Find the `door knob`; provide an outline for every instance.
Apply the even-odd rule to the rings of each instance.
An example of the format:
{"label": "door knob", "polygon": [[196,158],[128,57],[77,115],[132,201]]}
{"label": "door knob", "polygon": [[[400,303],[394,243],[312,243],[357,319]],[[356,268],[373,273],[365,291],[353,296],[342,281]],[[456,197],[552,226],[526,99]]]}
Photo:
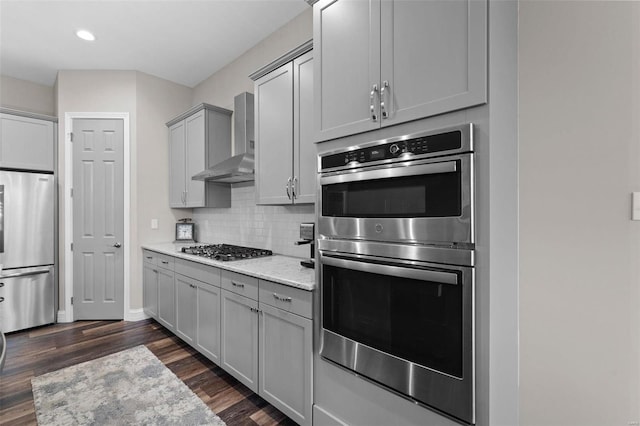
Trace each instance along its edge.
{"label": "door knob", "polygon": [[113,245],[113,247],[118,248],[122,247],[121,246],[121,243],[117,242]]}

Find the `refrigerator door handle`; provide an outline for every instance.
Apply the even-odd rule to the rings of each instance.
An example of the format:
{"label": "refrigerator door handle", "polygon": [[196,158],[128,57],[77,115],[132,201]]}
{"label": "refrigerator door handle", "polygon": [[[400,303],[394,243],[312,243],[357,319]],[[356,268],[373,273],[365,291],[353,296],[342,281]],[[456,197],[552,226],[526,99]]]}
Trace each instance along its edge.
{"label": "refrigerator door handle", "polygon": [[43,269],[25,272],[16,273],[10,274],[0,275],[0,279],[12,278],[30,276],[49,273],[50,272],[50,268],[46,268],[48,269]]}

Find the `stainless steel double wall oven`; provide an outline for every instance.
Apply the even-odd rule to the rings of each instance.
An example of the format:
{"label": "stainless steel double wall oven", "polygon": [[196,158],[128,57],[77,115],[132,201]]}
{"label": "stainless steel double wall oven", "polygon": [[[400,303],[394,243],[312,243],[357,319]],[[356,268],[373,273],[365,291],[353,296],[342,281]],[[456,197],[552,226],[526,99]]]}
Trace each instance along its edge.
{"label": "stainless steel double wall oven", "polygon": [[460,126],[376,141],[319,155],[320,193],[318,212],[321,309],[320,355],[329,360],[395,392],[465,423],[475,423],[474,364],[474,175],[473,125],[469,123]]}

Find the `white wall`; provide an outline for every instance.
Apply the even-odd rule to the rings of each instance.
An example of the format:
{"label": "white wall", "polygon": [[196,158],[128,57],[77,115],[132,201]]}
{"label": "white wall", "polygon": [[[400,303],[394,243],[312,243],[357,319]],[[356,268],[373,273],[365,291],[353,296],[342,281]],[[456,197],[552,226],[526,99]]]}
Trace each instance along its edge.
{"label": "white wall", "polygon": [[520,297],[520,425],[630,425],[640,421],[640,313],[640,222],[630,222],[630,192],[640,190],[640,64],[640,2],[520,1],[519,41]]}
{"label": "white wall", "polygon": [[7,76],[0,76],[0,105],[4,107],[24,111],[53,116],[55,115],[54,88],[47,86],[15,78]]}
{"label": "white wall", "polygon": [[[132,216],[132,230],[137,230],[134,234],[138,241],[133,246],[131,262],[132,268],[131,307],[136,308],[142,307],[142,261],[140,245],[149,243],[173,241],[175,234],[175,222],[184,215],[182,211],[169,208],[168,141],[168,131],[165,123],[191,107],[192,90],[187,87],[137,71],[136,76],[136,85],[137,147],[132,153],[132,186],[131,191],[132,205],[135,204],[137,213]],[[151,230],[151,219],[158,219],[158,230]]]}

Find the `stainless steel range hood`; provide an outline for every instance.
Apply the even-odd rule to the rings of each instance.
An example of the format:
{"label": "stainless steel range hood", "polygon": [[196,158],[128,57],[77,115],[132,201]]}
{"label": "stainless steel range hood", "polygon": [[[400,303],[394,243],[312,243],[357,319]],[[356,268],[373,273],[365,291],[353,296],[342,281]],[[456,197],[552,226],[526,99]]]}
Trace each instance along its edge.
{"label": "stainless steel range hood", "polygon": [[192,180],[200,180],[217,182],[222,183],[234,183],[254,181],[254,97],[252,93],[244,92],[234,98],[234,156],[231,157],[211,167],[204,171],[192,176]]}

